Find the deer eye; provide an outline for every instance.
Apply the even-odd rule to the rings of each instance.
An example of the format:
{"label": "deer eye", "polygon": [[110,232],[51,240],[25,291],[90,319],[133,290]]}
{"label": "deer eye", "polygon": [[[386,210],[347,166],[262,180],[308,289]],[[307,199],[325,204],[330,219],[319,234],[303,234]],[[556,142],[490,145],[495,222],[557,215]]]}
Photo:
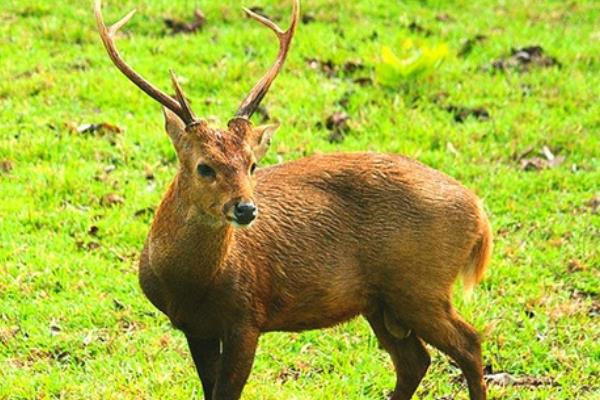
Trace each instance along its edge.
{"label": "deer eye", "polygon": [[206,178],[214,179],[216,176],[216,171],[211,167],[205,164],[199,164],[197,168],[198,173],[203,177]]}
{"label": "deer eye", "polygon": [[255,171],[257,167],[256,163],[252,163],[251,167],[250,168],[250,174],[253,175],[254,175]]}

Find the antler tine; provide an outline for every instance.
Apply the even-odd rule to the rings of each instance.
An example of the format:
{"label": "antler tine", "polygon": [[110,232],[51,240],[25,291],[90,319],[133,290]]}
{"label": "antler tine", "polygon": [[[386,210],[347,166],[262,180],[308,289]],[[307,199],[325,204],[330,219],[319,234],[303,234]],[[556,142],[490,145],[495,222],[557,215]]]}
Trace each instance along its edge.
{"label": "antler tine", "polygon": [[185,115],[185,118],[182,118],[185,122],[188,118],[191,122],[187,123],[189,124],[197,119],[196,118],[189,104],[181,87],[173,70],[170,70],[170,73],[173,86],[176,92],[176,95],[178,102],[182,107],[182,111]]}
{"label": "antler tine", "polygon": [[285,61],[290,45],[298,24],[300,12],[300,7],[299,0],[293,0],[293,7],[291,23],[287,31],[283,31],[279,26],[272,21],[246,8],[244,10],[248,16],[256,20],[273,31],[279,39],[280,49],[276,60],[272,66],[259,82],[253,88],[241,104],[236,114],[236,117],[247,118],[251,117],[268,91],[273,81],[280,71]]}
{"label": "antler tine", "polygon": [[182,90],[173,74],[172,79],[179,101],[166,94],[145,79],[135,71],[123,60],[118,51],[114,42],[116,33],[133,17],[135,10],[132,11],[120,20],[108,28],[104,21],[101,9],[102,5],[100,0],[96,0],[94,4],[94,11],[98,28],[102,41],[107,52],[114,65],[132,82],[148,95],[178,115],[186,124],[190,124],[196,120],[186,100]]}

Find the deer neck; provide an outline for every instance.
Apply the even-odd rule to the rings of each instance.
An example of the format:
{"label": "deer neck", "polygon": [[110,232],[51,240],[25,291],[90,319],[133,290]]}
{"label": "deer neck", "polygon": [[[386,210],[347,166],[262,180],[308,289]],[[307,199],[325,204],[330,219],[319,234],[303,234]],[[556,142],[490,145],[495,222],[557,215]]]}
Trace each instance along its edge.
{"label": "deer neck", "polygon": [[209,287],[223,264],[232,241],[232,228],[228,225],[216,224],[212,218],[199,211],[197,206],[186,199],[185,187],[181,183],[181,177],[179,173],[173,181],[163,199],[154,219],[149,236],[149,260],[153,270],[166,284],[179,291],[183,287],[188,287],[192,290]]}

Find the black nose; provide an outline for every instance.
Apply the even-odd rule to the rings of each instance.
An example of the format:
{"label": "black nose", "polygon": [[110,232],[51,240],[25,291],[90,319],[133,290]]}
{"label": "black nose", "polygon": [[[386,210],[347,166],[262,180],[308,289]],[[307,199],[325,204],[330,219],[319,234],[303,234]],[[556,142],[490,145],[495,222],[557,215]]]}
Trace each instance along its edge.
{"label": "black nose", "polygon": [[234,215],[237,223],[244,225],[250,224],[256,217],[257,213],[257,208],[254,203],[250,202],[238,202],[234,207]]}

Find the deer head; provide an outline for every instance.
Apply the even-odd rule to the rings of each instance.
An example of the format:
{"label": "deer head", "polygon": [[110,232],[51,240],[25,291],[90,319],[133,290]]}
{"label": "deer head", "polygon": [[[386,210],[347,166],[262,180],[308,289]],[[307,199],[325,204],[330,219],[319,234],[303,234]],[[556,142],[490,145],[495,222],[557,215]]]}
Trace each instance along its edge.
{"label": "deer head", "polygon": [[114,65],[132,82],[148,95],[163,105],[166,131],[174,145],[180,165],[179,178],[185,188],[186,202],[194,205],[198,212],[215,223],[229,223],[237,227],[249,226],[256,218],[258,210],[253,198],[253,190],[255,183],[254,173],[257,162],[265,155],[277,125],[254,126],[250,120],[284,63],[299,20],[299,0],[293,0],[293,9],[290,27],[285,32],[272,21],[245,8],[246,14],[272,30],[278,38],[280,49],[275,62],[242,102],[237,112],[225,129],[210,127],[206,121],[195,116],[173,71],[171,75],[175,96],[170,96],[153,85],[132,69],[121,57],[114,42],[115,35],[134,15],[135,9],[109,28],[105,25],[101,10],[101,0],[96,0],[94,10],[101,39]]}

